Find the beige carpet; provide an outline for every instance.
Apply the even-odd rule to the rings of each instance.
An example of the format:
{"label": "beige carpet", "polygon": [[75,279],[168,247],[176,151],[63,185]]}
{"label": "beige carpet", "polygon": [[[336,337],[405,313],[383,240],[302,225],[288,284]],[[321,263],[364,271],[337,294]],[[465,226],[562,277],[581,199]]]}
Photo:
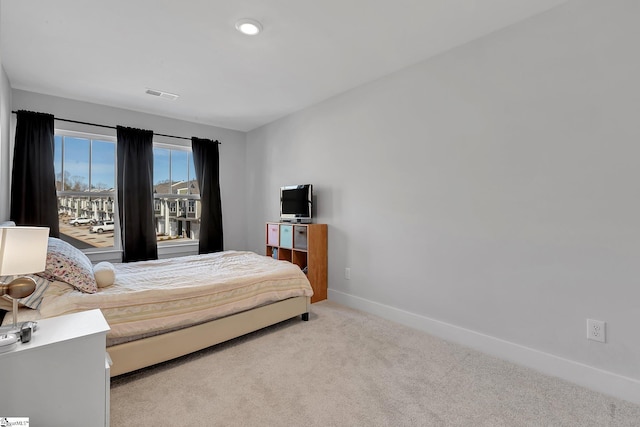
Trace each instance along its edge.
{"label": "beige carpet", "polygon": [[239,339],[154,367],[112,379],[111,398],[111,423],[113,427],[138,426],[493,426],[640,426],[640,406],[609,397],[430,336],[423,333],[328,301],[314,304],[309,323],[293,319]]}

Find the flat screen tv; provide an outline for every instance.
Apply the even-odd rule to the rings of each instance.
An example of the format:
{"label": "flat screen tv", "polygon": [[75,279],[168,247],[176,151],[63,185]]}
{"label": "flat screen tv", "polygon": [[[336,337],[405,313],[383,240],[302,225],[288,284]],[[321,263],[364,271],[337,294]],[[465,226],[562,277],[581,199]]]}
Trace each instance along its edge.
{"label": "flat screen tv", "polygon": [[311,183],[302,185],[285,186],[280,188],[280,221],[287,222],[310,223],[312,216],[312,196],[313,196]]}

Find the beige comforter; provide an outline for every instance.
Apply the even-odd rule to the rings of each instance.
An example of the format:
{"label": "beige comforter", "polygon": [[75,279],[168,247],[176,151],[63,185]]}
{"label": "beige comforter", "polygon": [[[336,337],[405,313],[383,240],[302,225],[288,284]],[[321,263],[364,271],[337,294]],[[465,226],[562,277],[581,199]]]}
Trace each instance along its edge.
{"label": "beige comforter", "polygon": [[122,342],[123,338],[144,336],[188,326],[239,312],[280,300],[297,296],[311,296],[313,292],[305,275],[296,265],[250,252],[227,251],[218,253],[115,265],[116,273],[115,285],[101,289],[95,294],[86,294],[60,283],[53,283],[45,294],[40,312],[42,318],[97,308],[101,309],[111,328],[108,337],[111,344]]}

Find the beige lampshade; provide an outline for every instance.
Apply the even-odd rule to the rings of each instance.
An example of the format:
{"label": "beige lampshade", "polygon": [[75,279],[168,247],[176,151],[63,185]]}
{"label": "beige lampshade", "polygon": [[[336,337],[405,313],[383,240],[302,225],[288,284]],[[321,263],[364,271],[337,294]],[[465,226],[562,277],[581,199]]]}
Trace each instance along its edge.
{"label": "beige lampshade", "polygon": [[0,228],[0,276],[30,274],[44,271],[46,267],[46,259],[49,231],[49,227],[32,227],[19,226],[13,227]]}

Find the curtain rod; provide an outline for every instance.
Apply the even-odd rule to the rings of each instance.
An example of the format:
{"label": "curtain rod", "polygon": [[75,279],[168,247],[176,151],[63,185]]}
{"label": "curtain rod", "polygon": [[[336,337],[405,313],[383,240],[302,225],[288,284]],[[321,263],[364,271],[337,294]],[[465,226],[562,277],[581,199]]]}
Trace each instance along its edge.
{"label": "curtain rod", "polygon": [[[87,122],[78,121],[69,119],[58,118],[54,116],[54,120],[87,125],[105,128],[114,129],[118,130],[116,126],[105,125]],[[154,135],[172,138],[178,139],[182,139],[191,141],[191,138],[187,137],[169,135],[156,133],[154,131]],[[17,114],[17,111],[12,111],[13,114]],[[222,144],[218,141],[213,141],[219,144]]]}

